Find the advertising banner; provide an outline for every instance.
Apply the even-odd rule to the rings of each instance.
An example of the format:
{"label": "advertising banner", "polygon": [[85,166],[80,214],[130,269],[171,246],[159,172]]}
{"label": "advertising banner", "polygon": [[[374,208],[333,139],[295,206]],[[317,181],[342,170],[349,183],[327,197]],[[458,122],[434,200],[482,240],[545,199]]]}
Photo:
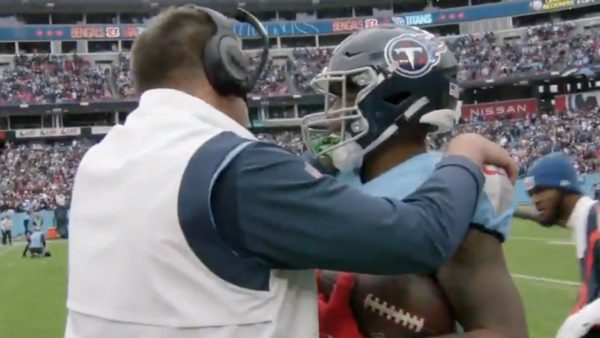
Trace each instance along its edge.
{"label": "advertising banner", "polygon": [[555,99],[554,106],[556,111],[559,112],[589,110],[600,106],[600,90],[596,91],[591,91],[579,93],[575,93],[564,95],[559,95],[555,96],[554,101]]}
{"label": "advertising banner", "polygon": [[462,105],[462,116],[465,121],[486,121],[518,118],[530,116],[538,112],[538,107],[537,100],[532,98],[533,99],[525,99],[505,101],[500,101],[488,103]]}
{"label": "advertising banner", "polygon": [[570,7],[586,5],[591,4],[598,3],[598,0],[533,0],[531,4],[533,10],[538,11],[548,11],[565,9]]}
{"label": "advertising banner", "polygon": [[[581,6],[597,4],[600,0],[517,0],[513,1],[440,10],[407,13],[399,15],[380,17],[345,18],[330,20],[264,22],[265,29],[270,37],[295,36],[308,36],[347,33],[360,29],[390,23],[425,27],[434,25],[455,24],[462,22],[526,15],[536,12],[558,10],[575,6]],[[113,40],[124,39],[133,40],[143,32],[145,26],[132,24],[108,25],[36,25],[8,26],[0,27],[0,41],[6,42],[10,41],[95,40]],[[236,23],[234,29],[237,35],[243,38],[257,37],[257,33],[251,26],[245,23]]]}
{"label": "advertising banner", "polygon": [[103,135],[108,133],[112,128],[112,126],[93,126],[95,127],[91,127],[90,133],[93,135]]}
{"label": "advertising banner", "polygon": [[77,127],[72,127],[70,128],[60,128],[38,129],[23,129],[15,130],[15,137],[19,139],[28,138],[35,138],[56,137],[73,136],[77,136],[81,135],[81,128]]}

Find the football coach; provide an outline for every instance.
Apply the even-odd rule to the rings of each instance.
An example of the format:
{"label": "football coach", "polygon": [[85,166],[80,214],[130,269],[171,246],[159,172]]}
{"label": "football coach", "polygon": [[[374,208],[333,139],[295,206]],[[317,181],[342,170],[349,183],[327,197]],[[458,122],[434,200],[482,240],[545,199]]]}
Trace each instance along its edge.
{"label": "football coach", "polygon": [[268,57],[268,40],[263,26],[249,13],[239,9],[235,19],[250,23],[266,41],[258,70],[251,71],[233,29],[234,20],[205,8],[185,6],[167,10],[153,19],[132,48],[132,70],[137,91],[141,94],[138,107],[84,156],[76,174],[72,197],[69,260],[67,338],[317,338],[318,334],[315,268],[382,274],[419,273],[433,272],[452,254],[466,232],[484,179],[479,167],[485,163],[504,167],[514,179],[516,167],[505,150],[480,136],[469,134],[456,137],[449,145],[446,157],[428,181],[405,201],[370,196],[335,182],[334,178],[321,175],[300,158],[276,146],[259,142],[246,128],[250,125],[246,100]]}

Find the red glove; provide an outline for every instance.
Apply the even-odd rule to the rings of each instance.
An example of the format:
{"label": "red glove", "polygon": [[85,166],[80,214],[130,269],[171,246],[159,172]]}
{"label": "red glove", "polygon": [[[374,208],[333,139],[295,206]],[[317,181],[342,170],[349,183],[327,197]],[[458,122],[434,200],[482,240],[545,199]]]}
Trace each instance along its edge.
{"label": "red glove", "polygon": [[[350,298],[354,282],[354,277],[351,273],[340,273],[328,300],[324,293],[319,290],[318,297],[319,333],[321,338],[364,338],[359,330],[350,307]],[[320,279],[320,271],[317,271],[317,279]]]}

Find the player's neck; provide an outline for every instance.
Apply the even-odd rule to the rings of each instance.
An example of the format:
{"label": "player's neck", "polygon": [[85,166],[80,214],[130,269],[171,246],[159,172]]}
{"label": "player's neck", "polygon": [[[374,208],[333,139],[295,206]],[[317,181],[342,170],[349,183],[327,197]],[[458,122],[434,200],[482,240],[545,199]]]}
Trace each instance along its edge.
{"label": "player's neck", "polygon": [[364,182],[368,182],[398,165],[413,157],[425,153],[427,150],[424,141],[422,144],[412,143],[389,143],[376,150],[366,158],[361,173],[361,177]]}

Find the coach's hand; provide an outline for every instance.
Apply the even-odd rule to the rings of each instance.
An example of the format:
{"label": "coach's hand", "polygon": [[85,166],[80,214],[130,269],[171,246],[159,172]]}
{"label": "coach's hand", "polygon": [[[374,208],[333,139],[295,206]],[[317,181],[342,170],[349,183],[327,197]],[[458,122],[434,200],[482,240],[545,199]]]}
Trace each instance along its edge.
{"label": "coach's hand", "polygon": [[456,155],[465,156],[480,166],[489,165],[493,165],[505,170],[513,185],[518,176],[518,169],[517,165],[508,152],[499,145],[478,134],[470,133],[459,135],[453,138],[448,145],[446,155]]}
{"label": "coach's hand", "polygon": [[[364,338],[359,330],[350,307],[350,298],[354,282],[353,274],[341,272],[328,299],[325,294],[319,290],[318,297],[319,332],[321,338]],[[317,271],[317,279],[320,279],[320,271]]]}

